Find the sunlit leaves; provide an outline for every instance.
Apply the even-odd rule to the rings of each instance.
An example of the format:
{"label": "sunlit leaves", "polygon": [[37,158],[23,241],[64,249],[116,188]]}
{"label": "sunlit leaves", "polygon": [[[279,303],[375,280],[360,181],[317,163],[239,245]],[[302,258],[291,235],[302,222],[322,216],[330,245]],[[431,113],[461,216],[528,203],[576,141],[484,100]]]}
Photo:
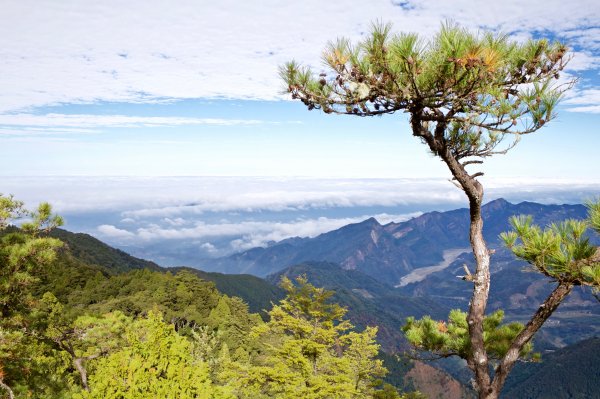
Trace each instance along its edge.
{"label": "sunlit leaves", "polygon": [[263,348],[253,359],[250,365],[232,364],[234,374],[228,374],[237,380],[235,391],[240,398],[309,398],[314,399],[335,398],[344,399],[373,397],[375,378],[386,373],[381,361],[376,359],[379,347],[375,340],[377,328],[368,328],[362,332],[349,331],[354,327],[344,317],[345,309],[328,301],[333,293],[309,284],[305,277],[298,277],[295,283],[285,277],[282,281],[282,286],[289,294],[269,312],[270,321],[253,329],[253,336],[261,342]]}
{"label": "sunlit leaves", "polygon": [[98,361],[95,367],[95,371],[90,380],[91,392],[83,392],[83,398],[108,398],[139,399],[152,397],[169,398],[180,398],[184,397],[204,399],[230,397],[223,394],[211,384],[206,363],[192,357],[192,344],[186,339],[178,335],[172,326],[163,322],[160,314],[151,312],[148,317],[137,321],[129,327],[126,336],[128,341],[123,348]]}
{"label": "sunlit leaves", "polygon": [[13,391],[20,395],[28,395],[33,386],[38,394],[49,394],[69,383],[69,378],[64,375],[69,363],[67,358],[40,338],[38,299],[34,294],[35,287],[44,268],[49,266],[56,257],[56,252],[62,245],[61,241],[46,237],[41,234],[61,224],[63,219],[52,214],[52,209],[47,203],[41,204],[34,213],[25,209],[22,202],[14,200],[12,196],[0,196],[0,231],[23,218],[30,220],[21,224],[21,229],[15,229],[11,232],[3,232],[0,241],[0,381],[9,382]]}

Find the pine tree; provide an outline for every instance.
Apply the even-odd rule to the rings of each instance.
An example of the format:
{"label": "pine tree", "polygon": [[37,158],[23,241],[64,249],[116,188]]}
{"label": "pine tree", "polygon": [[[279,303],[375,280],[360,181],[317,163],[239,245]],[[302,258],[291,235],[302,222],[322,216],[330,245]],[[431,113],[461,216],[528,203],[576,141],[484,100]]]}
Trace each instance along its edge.
{"label": "pine tree", "polygon": [[401,111],[409,114],[412,134],[447,165],[456,186],[468,197],[470,212],[470,240],[477,267],[472,279],[473,292],[466,318],[469,342],[466,358],[468,366],[475,373],[475,383],[480,398],[497,398],[506,375],[529,340],[514,340],[516,347],[506,354],[501,366],[490,374],[490,358],[486,348],[484,327],[490,284],[490,253],[483,237],[483,221],[481,212],[484,190],[479,178],[484,173],[468,170],[491,156],[505,153],[516,145],[522,136],[535,132],[556,117],[554,110],[562,95],[574,82],[557,86],[557,80],[568,59],[566,46],[561,43],[550,43],[546,40],[512,41],[505,35],[489,32],[475,34],[447,22],[431,41],[424,41],[415,34],[391,35],[391,25],[374,24],[371,34],[355,46],[344,38],[330,44],[322,56],[328,70],[318,75],[294,61],[288,63],[281,68],[281,75],[292,98],[301,100],[310,110],[319,109],[326,113],[348,114],[362,117],[389,114]]}
{"label": "pine tree", "polygon": [[[11,196],[0,195],[0,394],[7,393],[9,398],[14,398],[15,392],[32,392],[30,387],[35,387],[37,392],[51,392],[56,384],[55,375],[59,379],[65,365],[64,359],[52,356],[52,348],[38,339],[38,321],[35,313],[40,301],[35,295],[34,289],[39,280],[39,276],[43,268],[48,267],[56,257],[56,252],[63,244],[58,240],[44,236],[49,230],[62,224],[62,218],[52,214],[51,206],[46,203],[40,204],[37,210],[32,212],[25,209],[22,202],[16,200]],[[22,218],[28,218],[27,222],[21,223],[19,230],[13,226],[10,231],[6,231],[10,224]],[[51,378],[46,378],[43,374],[50,370],[54,372]]]}

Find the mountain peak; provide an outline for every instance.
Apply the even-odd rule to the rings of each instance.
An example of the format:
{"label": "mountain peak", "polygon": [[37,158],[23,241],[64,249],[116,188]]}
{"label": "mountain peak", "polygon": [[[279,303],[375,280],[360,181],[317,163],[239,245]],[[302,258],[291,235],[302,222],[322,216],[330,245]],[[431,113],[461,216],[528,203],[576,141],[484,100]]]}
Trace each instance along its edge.
{"label": "mountain peak", "polygon": [[381,224],[373,217],[371,217],[358,224],[363,224],[373,226],[381,226]]}
{"label": "mountain peak", "polygon": [[510,206],[512,205],[512,204],[503,198],[500,198],[493,200],[484,205],[483,208],[485,208],[490,211],[494,210],[505,209]]}

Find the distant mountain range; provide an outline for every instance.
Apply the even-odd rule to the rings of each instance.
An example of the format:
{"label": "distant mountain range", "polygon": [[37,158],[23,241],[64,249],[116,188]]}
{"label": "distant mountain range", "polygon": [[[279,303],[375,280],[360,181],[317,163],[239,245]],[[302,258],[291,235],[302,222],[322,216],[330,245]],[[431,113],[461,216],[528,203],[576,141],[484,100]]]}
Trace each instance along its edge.
{"label": "distant mountain range", "polygon": [[[469,247],[469,212],[467,208],[444,212],[429,212],[405,222],[382,225],[375,219],[371,218],[359,223],[349,225],[313,238],[291,238],[273,244],[265,248],[259,247],[225,257],[206,261],[199,266],[200,269],[228,273],[245,273],[263,277],[277,272],[287,267],[309,261],[320,261],[336,263],[345,269],[358,270],[384,283],[394,285],[399,283],[401,278],[417,268],[434,265],[442,261],[445,250]],[[510,216],[520,214],[532,215],[536,222],[543,225],[567,218],[584,218],[586,213],[585,207],[581,205],[544,205],[528,202],[512,204],[503,199],[497,199],[483,206],[484,236],[491,246],[498,245],[498,235],[509,228],[508,221]]]}
{"label": "distant mountain range", "polygon": [[[463,265],[467,265],[473,270],[473,258],[468,247],[469,212],[466,208],[443,212],[430,212],[405,222],[382,225],[372,218],[311,238],[294,238],[281,241],[264,248],[256,248],[212,261],[205,268],[228,273],[251,273],[265,278],[275,284],[282,275],[306,274],[312,283],[337,291],[337,300],[349,307],[351,317],[359,324],[377,324],[381,326],[380,340],[388,351],[401,349],[404,342],[398,329],[408,315],[430,314],[437,318],[445,318],[449,310],[455,308],[466,309],[471,293],[471,284],[456,277],[464,274]],[[508,319],[525,322],[551,289],[548,279],[537,273],[528,273],[526,264],[515,259],[513,255],[500,246],[498,235],[509,228],[509,218],[514,215],[524,214],[533,216],[535,222],[543,226],[568,218],[582,219],[586,217],[586,208],[582,205],[545,205],[529,202],[512,204],[501,198],[483,205],[484,235],[489,245],[497,250],[492,259],[491,269],[493,278],[489,309],[505,309]],[[540,333],[537,340],[539,349],[554,349],[600,333],[600,308],[594,298],[585,290],[577,288]]]}

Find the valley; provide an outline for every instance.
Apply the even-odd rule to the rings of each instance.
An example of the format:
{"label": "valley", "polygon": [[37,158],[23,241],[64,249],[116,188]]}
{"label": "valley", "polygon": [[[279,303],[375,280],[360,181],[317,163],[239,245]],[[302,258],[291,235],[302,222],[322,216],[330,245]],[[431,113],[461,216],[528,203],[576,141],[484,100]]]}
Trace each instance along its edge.
{"label": "valley", "polygon": [[461,254],[472,251],[470,248],[460,248],[458,249],[452,249],[444,250],[442,254],[443,259],[439,264],[432,266],[427,266],[416,269],[400,279],[400,283],[394,286],[396,288],[403,287],[409,284],[418,282],[423,280],[430,274],[443,270],[452,264]]}

